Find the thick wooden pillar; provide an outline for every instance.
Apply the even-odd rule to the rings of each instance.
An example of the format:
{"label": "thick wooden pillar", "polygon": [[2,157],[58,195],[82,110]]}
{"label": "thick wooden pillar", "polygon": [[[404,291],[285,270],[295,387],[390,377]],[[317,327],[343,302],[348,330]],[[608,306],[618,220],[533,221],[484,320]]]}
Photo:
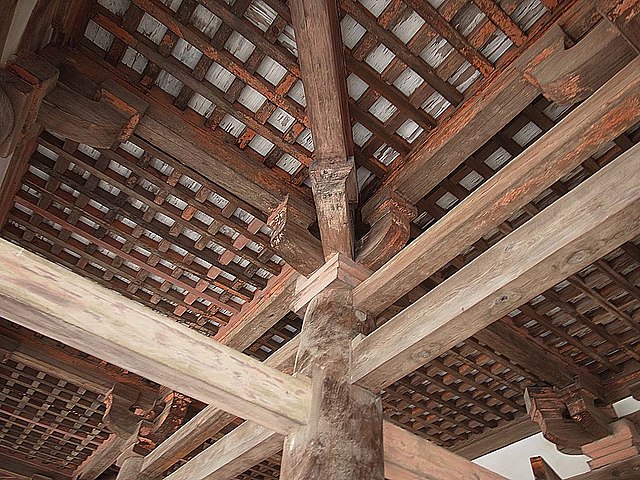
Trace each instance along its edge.
{"label": "thick wooden pillar", "polygon": [[141,471],[144,459],[144,455],[136,451],[135,445],[134,445],[121,454],[117,461],[117,464],[120,468],[116,480],[138,480],[142,478],[140,473]]}
{"label": "thick wooden pillar", "polygon": [[361,479],[384,480],[384,470],[382,434],[382,411],[379,397],[349,382],[351,343],[357,325],[351,286],[346,284],[334,284],[317,294],[307,306],[296,364],[296,371],[312,377],[312,400],[308,425],[286,437],[280,478],[284,480],[323,479],[342,480]]}

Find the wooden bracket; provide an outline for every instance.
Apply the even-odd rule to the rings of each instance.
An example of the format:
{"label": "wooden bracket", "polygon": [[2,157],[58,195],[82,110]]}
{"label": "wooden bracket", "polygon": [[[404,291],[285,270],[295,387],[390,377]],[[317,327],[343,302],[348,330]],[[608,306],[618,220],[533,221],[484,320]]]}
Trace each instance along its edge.
{"label": "wooden bracket", "polygon": [[525,393],[525,401],[530,418],[539,425],[545,438],[555,444],[561,452],[568,454],[580,454],[584,445],[606,437],[612,433],[610,423],[616,417],[611,406],[602,407],[597,405],[599,398],[579,383],[575,383],[567,387],[560,389],[549,387],[528,388]]}
{"label": "wooden bracket", "polygon": [[593,470],[640,455],[640,437],[637,430],[636,425],[627,419],[622,419],[611,424],[612,434],[606,437],[589,444],[582,446],[582,452],[590,457],[589,466]]}
{"label": "wooden bracket", "polygon": [[122,438],[128,438],[134,435],[138,435],[138,431],[143,417],[133,412],[133,410],[138,404],[140,393],[136,390],[123,384],[117,383],[105,397],[106,410],[103,417],[103,421],[110,431]]}
{"label": "wooden bracket", "polygon": [[356,258],[359,263],[374,271],[383,265],[406,245],[410,235],[410,224],[417,214],[417,210],[415,206],[407,202],[396,192],[389,188],[385,188],[383,194],[375,196],[375,202],[369,202],[362,208],[362,219],[371,226],[371,229],[360,242]]}
{"label": "wooden bracket", "polygon": [[615,27],[608,22],[602,21],[573,47],[565,48],[566,38],[560,26],[554,26],[552,31],[556,36],[557,45],[544,59],[532,63],[523,70],[524,75],[530,82],[539,87],[548,99],[561,104],[572,104],[584,100],[604,84],[610,78],[635,57],[636,52]]}
{"label": "wooden bracket", "polygon": [[297,271],[302,274],[308,276],[324,264],[324,259],[321,242],[309,232],[307,228],[294,220],[289,204],[288,194],[281,203],[271,214],[266,223],[272,231],[270,243],[275,252]]}
{"label": "wooden bracket", "polygon": [[370,276],[370,271],[343,254],[337,253],[332,257],[308,279],[300,279],[296,288],[296,295],[292,305],[292,310],[299,315],[303,315],[309,302],[322,291],[331,287],[344,286],[354,287]]}

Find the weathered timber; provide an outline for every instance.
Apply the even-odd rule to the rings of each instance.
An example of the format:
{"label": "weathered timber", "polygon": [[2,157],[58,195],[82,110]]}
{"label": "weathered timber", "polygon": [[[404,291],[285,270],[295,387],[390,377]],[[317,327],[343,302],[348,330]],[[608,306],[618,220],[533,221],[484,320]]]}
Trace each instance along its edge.
{"label": "weathered timber", "polygon": [[117,464],[120,469],[116,478],[116,480],[141,480],[140,472],[144,458],[143,454],[137,451],[135,445],[133,445],[128,448],[118,457]]}
{"label": "weathered timber", "polygon": [[45,97],[38,118],[41,124],[46,128],[60,135],[66,139],[90,145],[95,148],[110,148],[114,145],[128,140],[144,111],[138,111],[134,106],[128,105],[124,101],[112,95],[103,95],[98,99],[89,98],[83,94],[63,84],[59,84],[56,88]]}
{"label": "weathered timber", "polygon": [[579,385],[573,385],[560,389],[549,387],[531,387],[525,393],[525,400],[528,412],[532,420],[539,425],[545,438],[555,444],[561,452],[569,454],[580,454],[582,446],[611,435],[609,424],[613,419],[613,411],[609,408],[609,414],[595,405],[596,396]]}
{"label": "weathered timber", "polygon": [[637,426],[629,419],[624,418],[612,423],[610,427],[612,431],[611,435],[582,446],[582,453],[590,457],[589,466],[593,470],[636,457],[640,455],[640,435],[638,435]]}
{"label": "weathered timber", "polygon": [[313,159],[309,171],[314,196],[325,260],[335,253],[342,253],[352,257],[354,246],[351,204],[357,201],[357,188],[346,84],[345,67],[339,22],[337,0],[329,0],[320,2],[305,0],[291,0],[290,5],[292,23],[294,27],[302,77],[305,87],[305,95],[314,145]]}
{"label": "weathered timber", "polygon": [[181,112],[158,96],[149,95],[128,83],[127,78],[122,72],[105,62],[100,63],[79,51],[47,47],[44,52],[53,62],[99,85],[111,80],[149,103],[149,107],[136,127],[136,135],[155,147],[161,152],[177,159],[185,165],[224,186],[226,190],[250,203],[264,221],[288,194],[291,219],[305,228],[315,220],[315,210],[308,191],[288,183],[269,168],[250,159],[247,154],[226,140],[220,132],[215,132],[194,123],[193,118]]}
{"label": "weathered timber", "polygon": [[306,381],[289,377],[249,357],[205,337],[103,287],[48,262],[33,254],[2,240],[0,244],[0,314],[12,321],[100,358],[204,402],[218,405],[241,417],[250,419],[285,434],[296,426],[304,425],[307,419],[309,396],[309,387]]}
{"label": "weathered timber", "polygon": [[527,78],[539,86],[545,97],[560,104],[576,103],[585,99],[598,89],[610,78],[612,74],[616,73],[635,57],[636,53],[614,26],[605,21],[601,21],[585,38],[569,49],[559,51],[552,56],[553,62],[542,62],[525,70]]}
{"label": "weathered timber", "polygon": [[614,464],[572,477],[566,480],[637,480],[640,475],[640,456],[635,456],[633,458],[619,462],[614,463]]}
{"label": "weathered timber", "polygon": [[389,422],[384,422],[383,434],[384,438],[385,477],[389,480],[418,479],[447,480],[451,479],[462,480],[506,480],[504,477],[485,468],[475,464],[449,451],[415,435]]}
{"label": "weathered timber", "polygon": [[[409,202],[415,204],[444,179],[449,174],[528,106],[540,92],[538,86],[528,81],[528,73],[538,66],[547,65],[560,68],[558,75],[569,76],[569,71],[562,71],[557,56],[567,59],[582,41],[591,46],[600,41],[597,32],[590,32],[572,49],[565,49],[565,37],[560,27],[555,26],[527,47],[520,56],[470,99],[440,128],[436,129],[416,146],[404,160],[404,165],[387,179],[383,185],[397,191]],[[615,72],[605,70],[617,63],[617,58],[627,56],[627,49],[606,48],[604,52],[593,48],[588,52],[580,51],[580,55],[606,55],[610,56],[602,66],[602,72],[589,71],[591,76],[602,79]],[[553,81],[552,73],[545,78],[545,82]],[[577,67],[588,61],[583,56]]]}
{"label": "weathered timber", "polygon": [[[460,341],[471,336],[494,321],[637,235],[640,224],[640,185],[634,173],[640,166],[640,146],[629,150],[575,189],[550,206],[416,302],[364,339],[355,347],[352,380],[373,390],[383,388],[444,352]],[[587,212],[583,205],[591,205]]]}
{"label": "weathered timber", "polygon": [[288,480],[315,478],[329,478],[340,480],[360,478],[383,480],[382,406],[379,398],[357,385],[350,385],[349,380],[351,345],[357,322],[353,308],[351,286],[347,284],[335,284],[316,295],[307,307],[296,362],[296,370],[312,377],[312,397],[307,425],[289,434],[285,440],[280,478]]}
{"label": "weathered timber", "polygon": [[[209,405],[148,455],[145,459],[142,469],[142,474],[151,478],[159,477],[163,472],[180,459],[187,455],[209,438],[231,423],[236,417],[213,406]],[[298,336],[266,360],[265,364],[289,373],[293,372],[293,366],[298,345]]]}
{"label": "weathered timber", "polygon": [[245,422],[171,474],[165,479],[172,480],[228,480],[234,478],[257,464],[282,450],[284,436],[251,422]]}
{"label": "weathered timber", "polygon": [[124,450],[130,446],[130,440],[116,435],[111,435],[108,439],[103,442],[73,473],[74,480],[92,480],[97,478],[113,464]]}
{"label": "weathered timber", "polygon": [[539,456],[530,458],[530,462],[534,477],[535,480],[562,480],[561,478],[545,460],[542,457]]}
{"label": "weathered timber", "polygon": [[357,251],[356,260],[361,264],[374,271],[383,265],[405,246],[410,237],[410,225],[417,213],[417,209],[411,204],[405,201],[396,192],[386,189],[386,196],[376,196],[376,203],[366,203],[362,210],[362,220],[371,226],[370,230],[361,241]]}
{"label": "weathered timber", "polygon": [[324,263],[324,259],[321,242],[309,232],[308,228],[292,219],[292,213],[289,203],[288,194],[281,203],[269,216],[266,223],[271,229],[271,235],[270,244],[277,254],[285,258],[301,275],[310,275]]}
{"label": "weathered timber", "polygon": [[70,475],[66,472],[60,469],[56,469],[51,465],[45,466],[38,464],[32,463],[16,455],[10,455],[8,453],[0,453],[0,474],[7,473],[12,476],[8,478],[14,478],[14,476],[20,479],[29,480],[36,476],[40,478],[48,478],[52,480],[70,480]]}
{"label": "weathered timber", "polygon": [[636,74],[640,66],[640,59],[635,59],[594,94],[568,115],[555,127],[544,135],[435,224],[354,290],[354,301],[357,308],[376,315],[438,270],[464,249],[507,218],[512,213],[533,199],[552,183],[571,171],[600,148],[602,144],[613,139],[637,122],[640,117],[640,77]]}

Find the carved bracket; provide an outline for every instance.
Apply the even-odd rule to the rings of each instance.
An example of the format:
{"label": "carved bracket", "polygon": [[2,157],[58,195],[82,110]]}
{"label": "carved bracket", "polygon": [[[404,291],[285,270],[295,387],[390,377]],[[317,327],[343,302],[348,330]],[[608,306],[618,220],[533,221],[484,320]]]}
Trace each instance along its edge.
{"label": "carved bracket", "polygon": [[612,434],[604,438],[583,446],[581,451],[587,456],[591,457],[589,464],[592,470],[634,457],[640,454],[640,438],[638,434],[636,426],[629,419],[623,419],[611,424]]}
{"label": "carved bracket", "polygon": [[272,213],[267,220],[267,224],[272,230],[270,243],[275,252],[297,271],[302,274],[308,276],[324,264],[324,258],[320,241],[309,232],[305,227],[294,220],[289,207],[289,196],[287,195],[283,201]]}
{"label": "carved bracket", "polygon": [[371,229],[359,243],[356,259],[360,263],[371,270],[375,270],[383,265],[406,245],[410,235],[410,224],[417,214],[417,208],[406,201],[396,192],[386,188],[381,195],[377,195],[375,203],[368,202],[362,209],[362,220],[371,225]]}
{"label": "carved bracket", "polygon": [[560,451],[567,454],[580,454],[584,445],[606,437],[612,433],[610,424],[615,417],[613,410],[610,405],[604,406],[597,405],[601,402],[598,397],[578,383],[560,389],[545,387],[529,388],[525,393],[525,401],[530,418],[539,425],[545,438],[557,445]]}

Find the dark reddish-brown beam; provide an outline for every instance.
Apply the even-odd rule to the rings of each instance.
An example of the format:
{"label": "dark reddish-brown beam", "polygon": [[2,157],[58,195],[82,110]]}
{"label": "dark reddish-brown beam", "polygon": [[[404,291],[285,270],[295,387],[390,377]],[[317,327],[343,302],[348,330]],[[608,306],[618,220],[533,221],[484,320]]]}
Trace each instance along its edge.
{"label": "dark reddish-brown beam", "polygon": [[[136,130],[137,135],[169,155],[180,160],[188,167],[208,177],[213,178],[228,191],[254,206],[264,216],[260,219],[264,221],[273,209],[283,200],[277,192],[288,192],[298,221],[307,225],[315,220],[315,212],[308,189],[294,186],[284,180],[283,176],[260,164],[249,154],[232,145],[218,132],[214,132],[201,126],[201,116],[179,111],[163,93],[152,90],[143,97],[150,105],[145,115],[141,118]],[[63,50],[48,46],[44,53],[55,62],[70,66],[73,74],[100,84],[112,79],[137,96],[145,95],[138,87],[129,83],[132,75],[121,68],[116,68],[79,51]]]}
{"label": "dark reddish-brown beam", "polygon": [[473,1],[487,17],[509,37],[515,45],[519,47],[524,44],[527,39],[527,37],[522,30],[501,7],[500,5],[493,0],[473,0]]}
{"label": "dark reddish-brown beam", "polygon": [[351,214],[351,204],[357,201],[357,188],[348,102],[343,46],[339,21],[337,0],[320,1],[294,0],[290,4],[292,21],[296,34],[297,47],[314,145],[313,162],[310,168],[310,174],[325,259],[341,252],[352,258],[354,248],[353,225]]}
{"label": "dark reddish-brown beam", "polygon": [[0,473],[5,472],[12,476],[8,478],[15,478],[27,480],[31,480],[39,478],[44,480],[48,478],[52,480],[71,480],[72,472],[70,469],[49,463],[45,465],[34,459],[25,460],[20,453],[4,449],[0,450]]}

